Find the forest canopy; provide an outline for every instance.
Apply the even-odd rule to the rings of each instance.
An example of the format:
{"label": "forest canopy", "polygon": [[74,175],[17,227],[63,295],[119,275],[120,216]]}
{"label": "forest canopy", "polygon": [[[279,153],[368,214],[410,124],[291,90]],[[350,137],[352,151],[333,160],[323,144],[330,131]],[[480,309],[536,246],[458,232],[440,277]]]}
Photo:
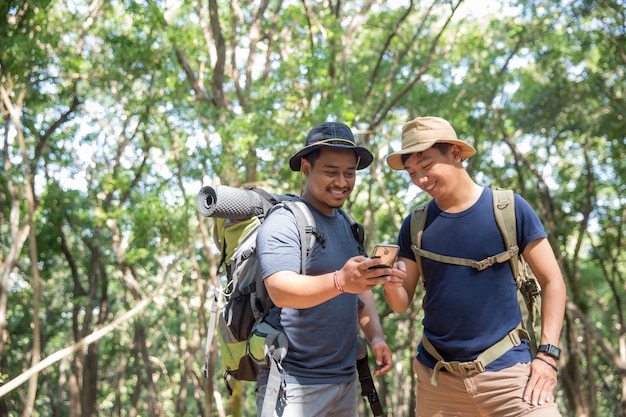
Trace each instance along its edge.
{"label": "forest canopy", "polygon": [[[402,219],[427,196],[411,185],[407,174],[389,169],[384,158],[400,146],[401,125],[417,116],[434,115],[449,119],[460,137],[478,150],[466,167],[482,186],[512,188],[530,202],[543,222],[567,285],[568,301],[562,335],[556,400],[563,416],[626,416],[626,316],[626,121],[626,8],[623,0],[580,1],[514,0],[509,2],[344,0],[162,1],[7,0],[0,5],[0,161],[0,416],[255,416],[253,384],[241,383],[231,396],[225,387],[215,344],[210,351],[210,378],[202,377],[210,302],[221,281],[219,252],[212,235],[215,219],[198,216],[195,198],[202,185],[257,186],[275,193],[299,193],[302,179],[288,168],[287,160],[303,143],[307,130],[321,121],[340,121],[351,127],[359,143],[374,152],[374,163],[361,173],[346,208],[365,226],[368,253],[376,243],[395,241]],[[376,289],[377,308],[394,354],[394,370],[375,382],[389,416],[414,416],[414,377],[409,366],[421,334],[420,301],[403,314],[394,314]]]}

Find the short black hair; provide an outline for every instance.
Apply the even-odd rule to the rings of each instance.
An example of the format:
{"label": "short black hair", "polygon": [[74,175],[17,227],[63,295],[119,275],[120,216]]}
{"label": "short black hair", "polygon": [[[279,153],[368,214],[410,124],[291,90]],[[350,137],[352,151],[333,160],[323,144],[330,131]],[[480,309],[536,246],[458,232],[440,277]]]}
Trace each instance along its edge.
{"label": "short black hair", "polygon": [[321,152],[321,147],[310,152],[306,155],[305,155],[301,158],[304,159],[308,160],[311,165],[311,167],[314,167],[315,161],[316,161],[320,158]]}

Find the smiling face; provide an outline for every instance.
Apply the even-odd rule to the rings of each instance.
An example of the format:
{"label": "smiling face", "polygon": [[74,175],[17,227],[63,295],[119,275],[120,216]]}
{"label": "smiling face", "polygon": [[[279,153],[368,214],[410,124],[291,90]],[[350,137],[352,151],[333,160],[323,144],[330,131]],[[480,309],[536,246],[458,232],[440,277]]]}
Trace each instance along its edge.
{"label": "smiling face", "polygon": [[411,181],[421,189],[429,194],[436,200],[442,199],[454,191],[457,184],[459,169],[461,166],[461,150],[459,146],[455,145],[448,145],[446,146],[434,146],[422,152],[412,154],[403,161],[404,170],[409,174]]}
{"label": "smiling face", "polygon": [[333,215],[335,209],[341,207],[353,190],[356,179],[356,172],[357,160],[355,152],[349,149],[323,148],[319,151],[319,158],[302,159],[302,172],[307,178],[305,190],[302,197],[321,212],[327,215]]}

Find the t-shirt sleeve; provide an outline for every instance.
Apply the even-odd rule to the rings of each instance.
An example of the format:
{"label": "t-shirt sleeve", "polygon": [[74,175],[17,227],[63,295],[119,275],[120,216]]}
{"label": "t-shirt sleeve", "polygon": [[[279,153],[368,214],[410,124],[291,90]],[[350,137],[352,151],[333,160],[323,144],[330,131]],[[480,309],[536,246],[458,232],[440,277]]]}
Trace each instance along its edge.
{"label": "t-shirt sleeve", "polygon": [[300,272],[301,262],[301,256],[300,241],[296,222],[295,218],[291,212],[284,208],[279,208],[266,218],[260,227],[257,236],[257,254],[261,275],[263,279],[279,271],[289,271]]}
{"label": "t-shirt sleeve", "polygon": [[534,210],[524,198],[517,194],[515,194],[515,205],[517,238],[520,248],[520,253],[524,251],[527,245],[534,240],[547,237],[547,234],[540,219]]}
{"label": "t-shirt sleeve", "polygon": [[400,248],[398,257],[403,257],[411,260],[415,260],[415,256],[413,251],[411,248],[412,240],[411,242],[410,228],[411,218],[412,214],[409,214],[403,221],[398,237],[397,243]]}

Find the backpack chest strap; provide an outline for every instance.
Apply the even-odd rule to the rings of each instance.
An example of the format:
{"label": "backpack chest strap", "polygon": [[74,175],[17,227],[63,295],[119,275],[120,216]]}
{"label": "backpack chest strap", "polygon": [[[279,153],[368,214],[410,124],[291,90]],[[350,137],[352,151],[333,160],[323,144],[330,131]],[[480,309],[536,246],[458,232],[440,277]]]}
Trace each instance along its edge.
{"label": "backpack chest strap", "polygon": [[430,381],[433,386],[437,386],[437,378],[440,370],[444,369],[449,372],[464,377],[470,377],[480,373],[484,372],[487,366],[512,348],[521,345],[521,339],[531,340],[529,335],[520,322],[520,324],[496,343],[481,353],[475,360],[463,362],[459,361],[445,361],[424,334],[422,339],[422,343],[426,351],[438,361],[435,365],[433,374]]}
{"label": "backpack chest strap", "polygon": [[508,261],[519,253],[519,249],[516,245],[510,249],[478,261],[471,259],[461,258],[437,254],[420,248],[413,244],[411,247],[415,255],[434,260],[439,262],[464,266],[468,266],[481,271],[497,263],[503,263]]}

